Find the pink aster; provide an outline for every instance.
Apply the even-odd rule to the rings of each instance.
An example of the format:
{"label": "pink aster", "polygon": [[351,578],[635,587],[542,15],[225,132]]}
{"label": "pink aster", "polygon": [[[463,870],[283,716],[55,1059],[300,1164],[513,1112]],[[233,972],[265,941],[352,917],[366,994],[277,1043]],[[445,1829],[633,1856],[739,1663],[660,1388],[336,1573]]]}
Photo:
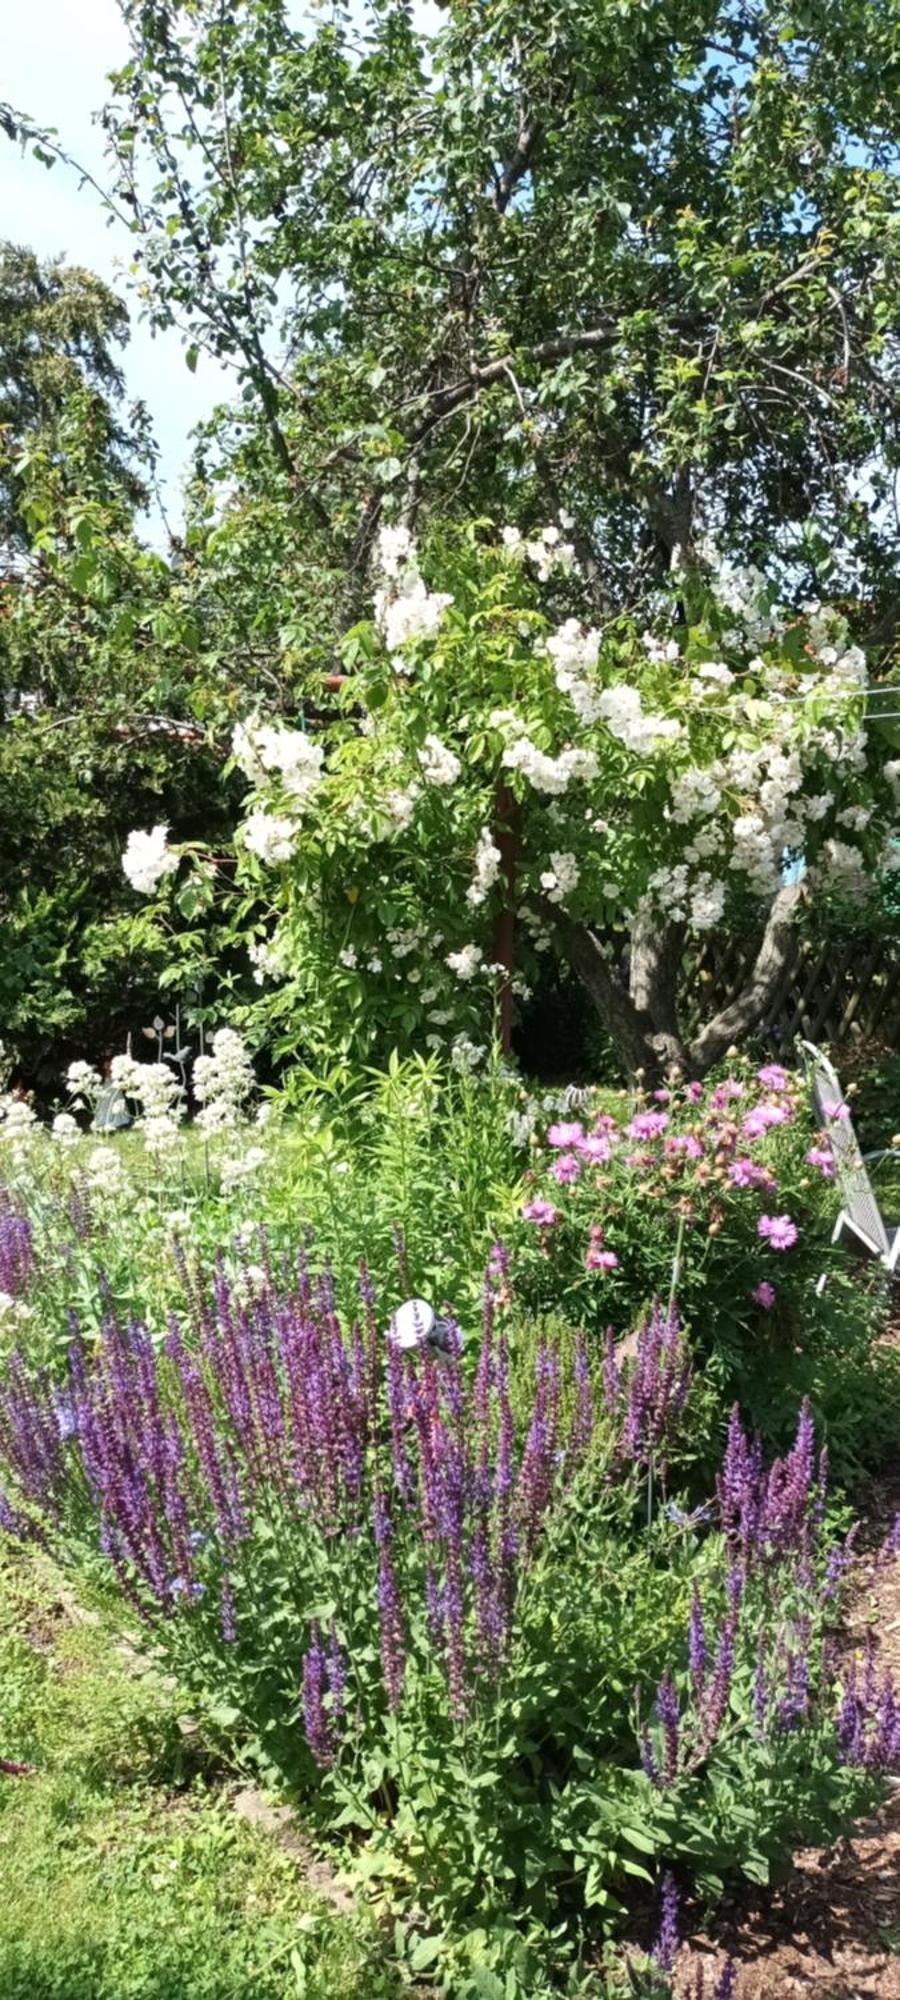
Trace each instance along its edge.
{"label": "pink aster", "polygon": [[547,1142],[552,1148],[568,1149],[578,1144],[583,1136],[583,1128],[580,1122],[559,1122],[550,1126],[547,1133]]}
{"label": "pink aster", "polygon": [[777,1092],[784,1091],[788,1086],[789,1080],[788,1073],[780,1064],[768,1064],[761,1067],[757,1072],[757,1079],[763,1087]]}
{"label": "pink aster", "polygon": [[833,1179],[834,1167],[834,1161],[831,1152],[826,1148],[813,1146],[806,1154],[805,1159],[806,1163],[818,1169],[825,1179]]}
{"label": "pink aster", "polygon": [[798,1229],[790,1217],[786,1215],[775,1217],[764,1215],[759,1218],[757,1226],[758,1234],[765,1240],[773,1250],[786,1250],[793,1246],[798,1239]]}
{"label": "pink aster", "polygon": [[552,1227],[559,1221],[559,1212],[550,1201],[542,1197],[535,1197],[523,1204],[520,1211],[524,1219],[534,1222],[542,1227]]}
{"label": "pink aster", "polygon": [[753,1291],[751,1295],[753,1301],[765,1309],[770,1310],[774,1307],[776,1299],[775,1289],[770,1282],[763,1280]]}
{"label": "pink aster", "polygon": [[569,1152],[559,1154],[550,1166],[549,1172],[559,1185],[564,1185],[576,1181],[580,1176],[582,1169],[581,1163],[574,1153]]}

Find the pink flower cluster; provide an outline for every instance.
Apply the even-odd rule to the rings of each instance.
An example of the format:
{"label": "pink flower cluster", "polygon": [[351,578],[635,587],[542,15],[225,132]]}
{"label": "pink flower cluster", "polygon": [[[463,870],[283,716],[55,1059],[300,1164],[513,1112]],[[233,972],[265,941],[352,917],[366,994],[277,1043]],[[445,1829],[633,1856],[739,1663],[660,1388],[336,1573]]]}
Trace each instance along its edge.
{"label": "pink flower cluster", "polygon": [[[559,1119],[550,1125],[545,1138],[550,1155],[543,1168],[551,1188],[531,1195],[520,1208],[523,1219],[536,1225],[544,1241],[564,1218],[565,1206],[555,1194],[580,1188],[573,1216],[582,1215],[584,1194],[602,1199],[603,1169],[611,1164],[633,1176],[639,1193],[647,1199],[672,1201],[672,1212],[695,1216],[697,1195],[713,1205],[734,1189],[774,1196],[779,1182],[769,1162],[755,1156],[757,1146],[795,1119],[797,1082],[780,1063],[765,1063],[751,1077],[727,1076],[710,1088],[698,1082],[656,1089],[650,1099],[620,1122],[606,1111],[589,1120]],[[786,1252],[798,1241],[799,1230],[789,1214],[764,1213],[756,1223],[759,1238],[771,1251]],[[588,1273],[608,1273],[619,1266],[620,1254],[609,1245],[599,1221],[589,1221],[583,1264]],[[823,1133],[805,1158],[826,1177],[832,1172],[832,1157]],[[768,1312],[775,1306],[775,1289],[764,1279],[751,1294],[753,1302]],[[722,1224],[712,1219],[713,1232]]]}

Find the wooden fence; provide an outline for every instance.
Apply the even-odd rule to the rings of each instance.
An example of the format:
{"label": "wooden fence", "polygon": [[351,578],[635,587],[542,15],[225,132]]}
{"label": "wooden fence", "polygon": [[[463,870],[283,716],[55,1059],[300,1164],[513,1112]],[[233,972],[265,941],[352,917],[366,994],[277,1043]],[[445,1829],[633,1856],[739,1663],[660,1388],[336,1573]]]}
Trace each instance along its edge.
{"label": "wooden fence", "polygon": [[[887,1044],[900,1045],[900,942],[880,936],[869,940],[864,937],[803,938],[792,969],[773,1000],[756,1036],[773,1047],[788,1048],[796,1037],[835,1044],[870,1035]],[[682,1006],[683,1028],[690,1034],[717,1009],[731,1001],[741,989],[752,965],[756,947],[751,940],[711,943],[693,957],[689,968]]]}

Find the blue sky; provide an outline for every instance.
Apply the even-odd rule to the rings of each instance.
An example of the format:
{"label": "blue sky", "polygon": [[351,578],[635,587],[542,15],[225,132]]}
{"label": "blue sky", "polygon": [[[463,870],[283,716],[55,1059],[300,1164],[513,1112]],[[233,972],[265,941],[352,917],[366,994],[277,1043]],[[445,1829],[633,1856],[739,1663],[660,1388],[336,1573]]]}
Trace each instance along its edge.
{"label": "blue sky", "polygon": [[[44,126],[54,126],[67,149],[103,182],[102,136],[91,120],[108,95],[105,74],[126,58],[125,36],[116,0],[10,0],[4,12],[0,69],[0,96]],[[125,227],[109,224],[98,195],[58,162],[50,171],[0,138],[0,237],[31,246],[41,257],[59,253],[98,272],[127,298],[131,240]],[[228,374],[203,355],[192,377],[185,364],[181,339],[176,333],[153,336],[137,317],[137,301],[128,299],[133,331],[124,358],[128,397],[142,399],[150,409],[161,452],[161,476],[167,513],[176,526],[181,514],[180,481],[188,457],[190,429],[231,389]],[[158,522],[149,524],[153,540],[162,533]]]}

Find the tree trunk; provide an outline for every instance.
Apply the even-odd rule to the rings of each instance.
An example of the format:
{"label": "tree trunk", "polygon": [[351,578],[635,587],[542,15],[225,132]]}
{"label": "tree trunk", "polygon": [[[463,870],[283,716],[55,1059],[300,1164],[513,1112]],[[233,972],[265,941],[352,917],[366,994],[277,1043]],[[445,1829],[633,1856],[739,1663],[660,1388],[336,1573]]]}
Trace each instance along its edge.
{"label": "tree trunk", "polygon": [[600,937],[588,926],[574,921],[556,907],[542,902],[539,914],[551,927],[561,951],[587,991],[626,1068],[656,1083],[674,1068],[694,1077],[703,1076],[734,1043],[738,1043],[760,1023],[790,970],[796,949],[796,918],[805,892],[799,883],[782,889],[772,903],[757,958],[741,993],[706,1024],[689,1044],[683,1041],[678,1024],[677,989],[684,939],[683,928],[648,915],[637,920],[631,937],[629,985],[619,975]]}

